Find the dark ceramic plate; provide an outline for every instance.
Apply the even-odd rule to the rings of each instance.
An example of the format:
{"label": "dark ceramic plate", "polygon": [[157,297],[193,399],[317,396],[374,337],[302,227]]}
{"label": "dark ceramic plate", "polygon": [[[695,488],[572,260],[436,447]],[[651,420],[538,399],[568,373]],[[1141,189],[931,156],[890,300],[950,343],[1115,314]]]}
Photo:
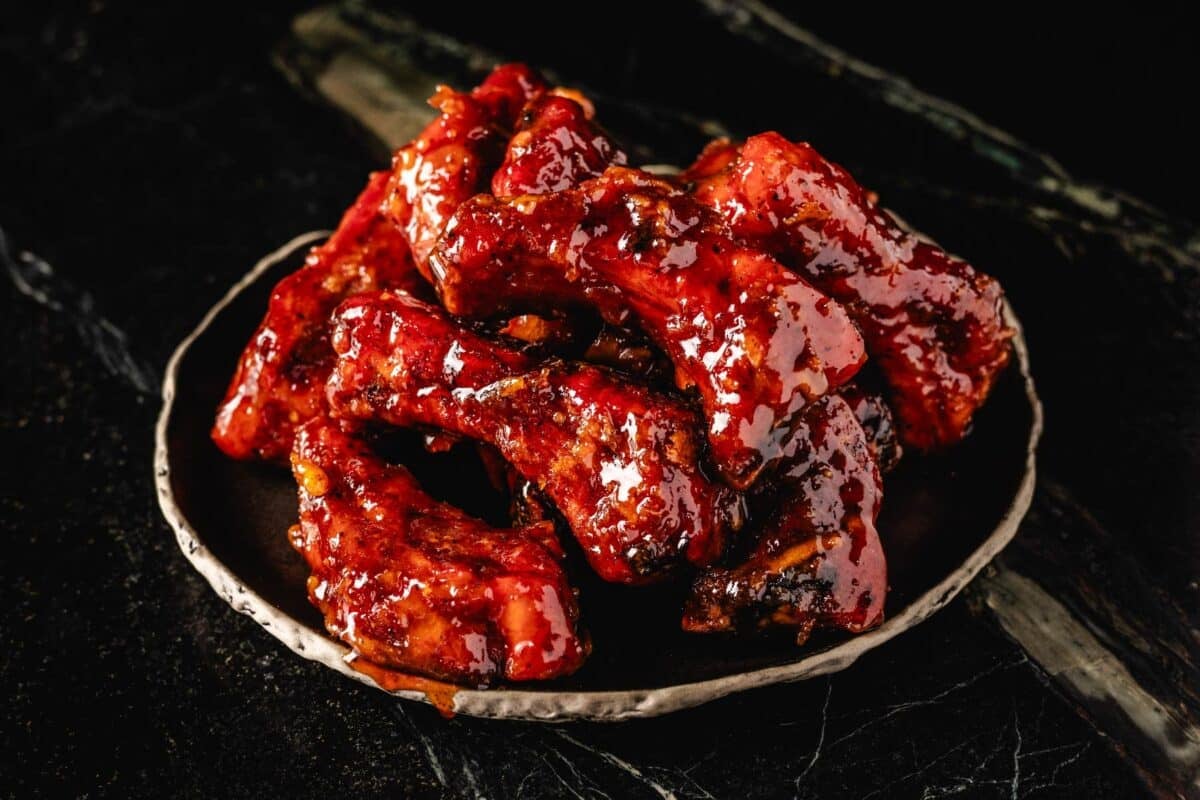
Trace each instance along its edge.
{"label": "dark ceramic plate", "polygon": [[[783,638],[733,638],[687,635],[679,630],[680,585],[633,589],[581,578],[583,617],[595,643],[592,657],[577,674],[554,682],[455,692],[451,705],[455,712],[481,716],[552,720],[582,718],[611,720],[668,713],[755,686],[812,677],[848,667],[859,655],[920,622],[949,601],[1011,539],[1030,502],[1041,415],[1017,321],[1008,308],[1010,321],[1018,330],[1015,364],[1003,376],[965,443],[938,457],[907,456],[885,482],[885,501],[879,524],[888,557],[891,584],[885,625],[863,635],[816,638],[801,649]],[[212,309],[192,335],[182,342],[169,364],[157,432],[156,477],[160,504],[186,556],[235,609],[250,616],[294,651],[366,683],[375,682],[346,663],[347,647],[329,637],[305,594],[306,569],[284,534],[296,520],[296,490],[287,470],[228,460],[209,441],[209,428],[240,351],[258,324],[274,283],[301,264],[308,247],[324,233],[302,235],[262,261]],[[486,514],[485,483],[466,480],[442,457],[421,456],[414,469],[430,491]],[[397,695],[426,700],[421,691],[397,690]]]}

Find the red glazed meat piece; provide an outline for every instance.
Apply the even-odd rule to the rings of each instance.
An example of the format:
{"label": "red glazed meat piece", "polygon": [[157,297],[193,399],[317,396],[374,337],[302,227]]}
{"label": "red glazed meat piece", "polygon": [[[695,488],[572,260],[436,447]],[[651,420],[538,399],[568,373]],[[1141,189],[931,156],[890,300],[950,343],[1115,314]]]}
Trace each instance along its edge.
{"label": "red glazed meat piece", "polygon": [[374,173],[364,191],[345,214],[335,234],[309,254],[304,267],[280,281],[273,290],[266,315],[244,351],[218,413],[211,437],[224,453],[234,458],[285,461],[290,451],[295,427],[322,411],[325,384],[334,357],[329,341],[328,317],[341,300],[352,294],[373,289],[414,289],[422,282],[413,267],[406,240],[378,211],[389,179],[388,172]]}
{"label": "red glazed meat piece", "polygon": [[429,253],[447,221],[461,202],[488,188],[492,172],[500,163],[509,134],[524,104],[546,90],[543,81],[525,65],[507,64],[496,68],[481,85],[468,93],[458,92],[442,85],[429,102],[442,113],[412,143],[398,150],[393,158],[392,177],[383,209],[392,221],[404,231],[419,270],[428,277],[427,260]]}
{"label": "red glazed meat piece", "polygon": [[600,174],[611,164],[625,164],[626,156],[592,120],[588,108],[571,98],[555,94],[546,94],[533,99],[522,112],[518,128],[509,143],[503,163],[492,179],[492,193],[498,197],[546,193],[569,188],[586,179]]}
{"label": "red glazed meat piece", "polygon": [[904,443],[925,450],[952,444],[966,433],[973,413],[984,402],[997,375],[1008,362],[1011,331],[1003,321],[1001,288],[997,282],[898,226],[843,169],[825,160],[807,143],[791,143],[775,132],[749,138],[739,151],[729,142],[714,142],[678,180],[694,184],[694,197],[720,214],[744,243],[761,247],[796,269],[818,288],[844,305],[862,330],[868,351],[889,383]]}
{"label": "red glazed meat piece", "polygon": [[561,555],[550,523],[515,529],[495,529],[456,508],[429,497],[405,468],[385,463],[326,418],[317,417],[298,429],[292,461],[300,498],[300,524],[292,528],[291,541],[313,570],[308,584],[311,601],[323,612],[329,631],[353,647],[358,654],[377,665],[472,685],[482,685],[497,679],[522,680],[548,679],[574,672],[587,656],[588,646],[577,630],[577,602],[560,564]]}
{"label": "red glazed meat piece", "polygon": [[385,294],[355,298],[337,311],[334,345],[340,357],[330,379],[328,397],[333,413],[343,418],[439,428],[492,444],[521,475],[536,484],[563,515],[593,568],[608,581],[635,583],[653,580],[684,559],[695,564],[709,564],[721,555],[728,533],[741,523],[741,499],[730,489],[707,479],[699,468],[698,416],[679,403],[641,387],[624,383],[597,367],[557,363],[539,367],[525,355],[469,332],[436,308],[406,296]]}
{"label": "red glazed meat piece", "polygon": [[775,512],[767,522],[751,555],[734,569],[707,569],[695,582],[685,606],[683,629],[694,632],[730,631],[744,627],[783,627],[793,629],[800,644],[816,629],[835,629],[858,633],[881,623],[887,587],[886,563],[875,525],[882,495],[880,477],[864,433],[845,399],[833,394],[809,406],[788,445],[789,452],[777,479],[781,486]]}
{"label": "red glazed meat piece", "polygon": [[743,488],[780,455],[780,439],[806,404],[851,378],[865,359],[862,340],[843,309],[764,253],[732,242],[716,215],[664,181],[637,170],[612,166],[601,176],[569,189],[538,197],[524,196],[507,201],[484,195],[464,203],[447,226],[430,262],[438,292],[451,313],[485,317],[517,309],[591,305],[613,324],[636,322],[673,362],[678,386],[696,388],[705,413],[711,458],[731,486]]}

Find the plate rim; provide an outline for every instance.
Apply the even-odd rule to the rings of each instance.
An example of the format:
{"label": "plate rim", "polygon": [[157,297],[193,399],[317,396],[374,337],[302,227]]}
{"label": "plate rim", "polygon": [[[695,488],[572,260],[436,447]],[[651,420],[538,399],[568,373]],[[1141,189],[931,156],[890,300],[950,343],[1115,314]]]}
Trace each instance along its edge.
{"label": "plate rim", "polygon": [[[1010,505],[993,531],[957,568],[878,627],[796,661],[727,676],[657,688],[592,691],[533,691],[513,688],[481,689],[462,688],[455,691],[450,712],[469,716],[551,722],[582,720],[613,721],[657,716],[697,706],[744,690],[813,678],[847,668],[862,655],[923,622],[947,604],[1012,540],[1031,504],[1036,482],[1036,451],[1043,429],[1043,409],[1035,389],[1023,328],[1006,297],[1004,301],[1004,318],[1014,331],[1012,345],[1032,414],[1026,449],[1025,472]],[[185,557],[219,596],[236,611],[250,617],[298,656],[321,663],[352,679],[404,699],[434,703],[424,692],[410,689],[388,690],[350,665],[354,652],[342,643],[313,630],[272,605],[242,581],[207,548],[174,499],[166,434],[174,406],[178,368],[193,343],[205,332],[220,313],[265,272],[303,247],[328,236],[331,231],[319,230],[301,234],[262,258],[213,305],[194,329],[176,346],[167,364],[161,390],[162,404],[155,426],[154,477],[158,503]]]}

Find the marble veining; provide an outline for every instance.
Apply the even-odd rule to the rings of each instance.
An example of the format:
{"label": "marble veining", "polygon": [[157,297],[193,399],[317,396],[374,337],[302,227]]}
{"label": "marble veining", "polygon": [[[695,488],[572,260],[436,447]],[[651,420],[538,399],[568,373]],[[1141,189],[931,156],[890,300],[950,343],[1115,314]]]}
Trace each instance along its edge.
{"label": "marble veining", "polygon": [[109,372],[123,379],[137,392],[144,395],[156,395],[160,381],[155,371],[132,353],[128,337],[122,330],[97,311],[94,297],[87,291],[76,286],[70,281],[57,275],[49,263],[29,251],[11,252],[7,235],[0,227],[0,262],[13,286],[22,295],[36,303],[64,316],[74,327],[82,342],[100,361]]}

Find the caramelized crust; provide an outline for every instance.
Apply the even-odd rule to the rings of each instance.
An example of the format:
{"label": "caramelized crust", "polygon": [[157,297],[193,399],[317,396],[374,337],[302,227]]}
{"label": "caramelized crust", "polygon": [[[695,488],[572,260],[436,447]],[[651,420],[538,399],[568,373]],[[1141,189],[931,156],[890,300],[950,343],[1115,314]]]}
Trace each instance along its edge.
{"label": "caramelized crust", "polygon": [[741,500],[734,492],[706,478],[699,468],[698,418],[686,407],[660,394],[618,380],[600,368],[555,362],[540,367],[525,355],[468,332],[436,308],[406,296],[385,294],[354,298],[337,311],[334,346],[340,356],[329,382],[328,400],[334,413],[342,418],[379,421],[402,426],[431,426],[489,443],[560,510],[596,572],[607,580],[628,583],[651,581],[681,561],[709,564],[722,554],[728,532],[741,524]]}
{"label": "caramelized crust", "polygon": [[841,388],[839,393],[849,406],[865,433],[872,457],[876,462],[881,473],[886,474],[896,467],[903,455],[903,448],[899,441],[892,412],[882,396],[865,390],[853,382]]}
{"label": "caramelized crust", "polygon": [[387,172],[377,172],[344,216],[337,230],[325,243],[313,249],[303,267],[279,282],[272,292],[267,313],[243,353],[216,418],[211,437],[224,453],[234,458],[285,461],[290,451],[295,427],[322,411],[324,384],[334,359],[329,340],[329,315],[341,300],[355,293],[382,288],[415,290],[421,282],[413,267],[406,239],[378,211],[390,177]]}
{"label": "caramelized crust", "polygon": [[786,446],[787,453],[780,472],[776,511],[768,520],[750,557],[732,569],[712,568],[700,574],[685,605],[683,628],[693,632],[729,631],[745,626],[791,628],[800,644],[816,629],[835,629],[858,633],[881,623],[887,587],[886,563],[875,525],[882,496],[881,481],[868,442],[851,408],[841,396],[833,395],[809,405]]}
{"label": "caramelized crust", "polygon": [[300,524],[292,529],[291,541],[313,570],[309,583],[310,600],[323,612],[329,631],[353,647],[357,654],[378,665],[479,686],[497,679],[522,680],[547,679],[573,672],[582,664],[589,647],[576,630],[577,604],[559,562],[561,555],[550,524],[499,530],[425,494],[406,469],[385,463],[327,419],[318,417],[298,429],[292,461],[300,498]]}
{"label": "caramelized crust", "polygon": [[966,434],[972,415],[985,400],[995,378],[1008,362],[1011,332],[1002,318],[1002,290],[997,282],[898,226],[843,169],[825,160],[807,143],[791,143],[775,132],[750,137],[739,150],[729,142],[714,142],[679,180],[693,184],[696,199],[722,216],[741,240],[774,254],[844,306],[861,329],[870,354],[888,380],[904,443],[925,450],[953,444]]}
{"label": "caramelized crust", "polygon": [[865,359],[861,337],[841,307],[760,251],[736,244],[727,237],[723,223],[711,212],[668,183],[638,170],[612,166],[600,177],[543,197],[523,196],[505,201],[481,195],[463,204],[449,223],[429,262],[444,306],[456,315],[485,316],[518,309],[590,305],[615,325],[635,321],[674,363],[678,386],[697,390],[705,416],[711,458],[730,485],[744,489],[780,455],[780,440],[804,405],[850,379]]}
{"label": "caramelized crust", "polygon": [[[492,193],[499,198],[524,194],[539,195],[570,188],[585,180],[602,174],[608,166],[625,164],[626,156],[594,120],[594,110],[589,101],[578,93],[558,89],[528,102],[521,115],[517,131],[510,140],[503,164],[492,179]],[[643,379],[670,376],[670,365],[638,332],[604,323],[582,355],[584,360],[613,368]],[[514,326],[513,322],[543,321],[542,317],[526,314],[514,318],[503,332],[526,341],[553,341],[555,337],[536,331],[534,336],[528,335],[529,324]],[[580,339],[578,326],[572,327],[568,319],[553,320],[561,334],[557,337],[559,344]]]}

